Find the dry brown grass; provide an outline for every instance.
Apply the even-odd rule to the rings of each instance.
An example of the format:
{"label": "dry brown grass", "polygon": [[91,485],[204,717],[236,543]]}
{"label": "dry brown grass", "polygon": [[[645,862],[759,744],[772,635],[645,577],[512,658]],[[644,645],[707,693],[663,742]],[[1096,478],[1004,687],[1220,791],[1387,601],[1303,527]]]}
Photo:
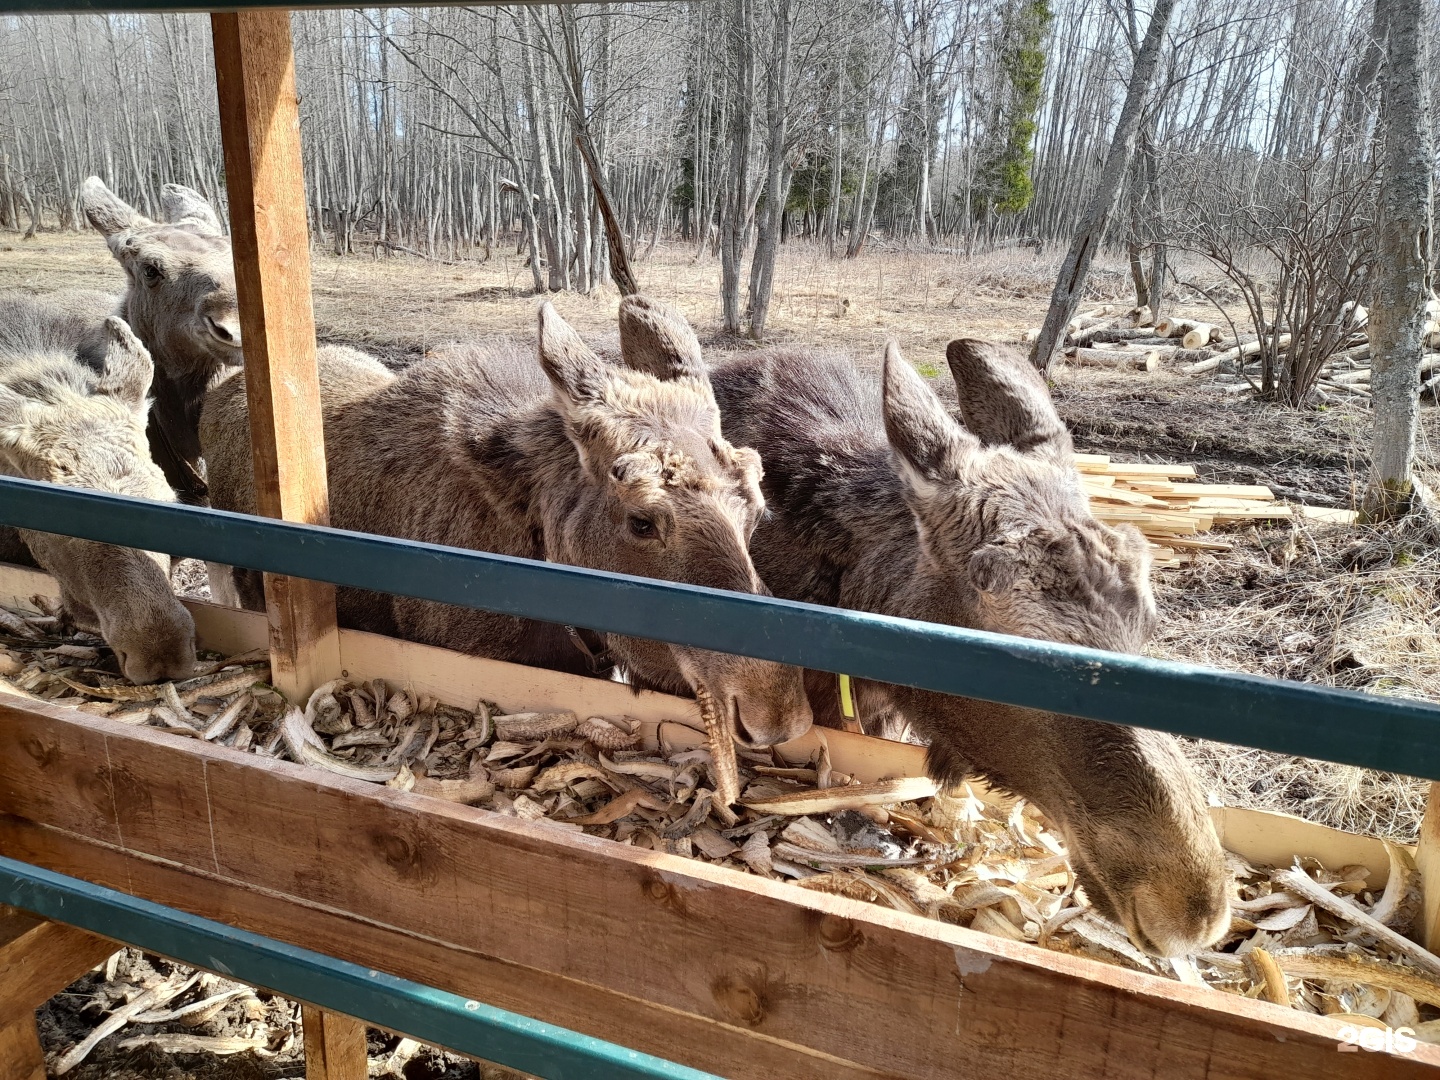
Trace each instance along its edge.
{"label": "dry brown grass", "polygon": [[[1153,655],[1271,676],[1440,700],[1440,560],[1435,553],[1440,534],[1412,524],[1385,528],[1250,528],[1236,534],[1234,552],[1200,558],[1190,569],[1159,574],[1156,590],[1166,621]],[[1218,392],[1208,382],[1166,371],[1149,376],[1082,369],[1059,372],[1054,395],[1081,448],[1138,460],[1194,461],[1205,480],[1268,484],[1284,497],[1349,507],[1363,485],[1369,438],[1369,413],[1356,405],[1303,414]],[[961,334],[1012,340],[1042,317],[1059,258],[1010,250],[969,260],[953,255],[872,250],[856,261],[832,261],[815,245],[790,244],[780,257],[771,338],[847,349],[863,364],[875,363],[888,336],[953,400],[944,366],[944,344]],[[407,258],[336,257],[317,251],[313,274],[317,320],[322,336],[371,348],[391,360],[417,355],[445,341],[497,332],[529,333],[536,303],[524,261],[511,253],[453,266]],[[1291,811],[1339,827],[1403,839],[1414,838],[1426,788],[1422,781],[1216,744],[1193,744],[1190,755],[1228,803]],[[0,236],[0,288],[122,288],[123,276],[95,235],[46,233],[33,242]],[[684,245],[663,245],[637,268],[643,288],[680,306],[712,348],[746,348],[747,343],[719,336],[719,262]],[[587,334],[612,334],[618,297],[608,288],[593,296],[564,294],[551,297],[566,318]],[[1128,302],[1129,273],[1115,261],[1092,273],[1091,300]],[[1425,409],[1420,454],[1433,479],[1440,462],[1440,410]],[[1213,319],[1214,309],[1198,295],[1182,289],[1173,313]],[[1185,265],[1178,276],[1211,287],[1219,280],[1202,265]]]}

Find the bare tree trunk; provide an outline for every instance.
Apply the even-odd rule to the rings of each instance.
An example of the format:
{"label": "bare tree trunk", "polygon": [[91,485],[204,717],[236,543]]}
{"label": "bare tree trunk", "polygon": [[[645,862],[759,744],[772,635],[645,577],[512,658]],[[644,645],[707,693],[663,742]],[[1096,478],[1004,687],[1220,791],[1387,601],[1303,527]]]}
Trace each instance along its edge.
{"label": "bare tree trunk", "polygon": [[1428,107],[1425,19],[1428,6],[1423,0],[1376,0],[1377,9],[1386,9],[1388,28],[1381,81],[1383,137],[1378,261],[1370,323],[1374,425],[1371,475],[1363,507],[1371,520],[1402,516],[1411,506],[1414,490],[1413,471],[1424,316],[1433,239],[1432,136]]}
{"label": "bare tree trunk", "polygon": [[768,151],[765,207],[758,229],[756,247],[752,260],[750,287],[750,336],[757,340],[764,335],[772,293],[774,269],[789,189],[789,168],[786,160],[788,132],[787,118],[793,26],[791,0],[779,0],[776,16],[776,49],[769,57],[770,63],[766,79],[767,90]]}
{"label": "bare tree trunk", "polygon": [[741,268],[748,230],[748,219],[752,201],[748,180],[753,104],[754,72],[754,14],[752,0],[735,0],[734,24],[731,29],[733,75],[736,87],[730,120],[730,167],[721,205],[720,241],[722,268],[722,293],[723,325],[726,332],[738,334],[742,328],[740,289]]}
{"label": "bare tree trunk", "polygon": [[1132,158],[1143,109],[1160,55],[1164,35],[1176,0],[1156,0],[1148,29],[1134,60],[1125,102],[1115,129],[1098,185],[1060,270],[1045,321],[1031,357],[1036,367],[1047,373],[1065,336],[1065,330],[1079,306],[1089,268],[1110,222],[1122,181]]}

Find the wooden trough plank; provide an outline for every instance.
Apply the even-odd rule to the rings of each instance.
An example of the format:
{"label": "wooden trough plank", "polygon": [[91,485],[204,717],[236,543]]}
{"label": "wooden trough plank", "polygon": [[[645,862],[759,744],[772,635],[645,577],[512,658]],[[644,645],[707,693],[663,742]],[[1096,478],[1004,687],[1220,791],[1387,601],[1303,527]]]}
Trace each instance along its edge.
{"label": "wooden trough plank", "polygon": [[31,864],[78,877],[206,917],[441,988],[596,1037],[621,1040],[631,1048],[674,1059],[683,1055],[690,1065],[723,1075],[735,1075],[733,1057],[743,1053],[751,1070],[743,1075],[791,1080],[870,1080],[897,1074],[875,1071],[732,1029],[709,1020],[653,1005],[645,1000],[517,966],[449,944],[420,937],[291,898],[258,891],[161,860],[145,858],[0,813],[0,852]]}
{"label": "wooden trough plank", "polygon": [[[287,11],[249,11],[212,14],[215,65],[245,363],[257,510],[265,516],[313,524],[328,524],[328,493],[321,420],[302,165],[290,19]],[[265,592],[271,623],[272,679],[291,698],[302,697],[339,671],[334,585],[310,580],[266,575]]]}
{"label": "wooden trough plank", "polygon": [[[702,864],[323,775],[55,709],[0,705],[0,798],[0,850],[27,861],[246,926],[548,1020],[573,999],[608,1004],[584,1020],[556,1021],[734,1077],[883,1075],[900,1077],[1181,1076],[1431,1076],[1440,1048],[1421,1046],[1411,1056],[1336,1055],[1336,1022],[1138,974]],[[114,791],[112,821],[96,823],[87,812],[45,820],[67,798]],[[656,1046],[651,1032],[613,1020],[637,1012],[673,1018],[660,1027],[688,1037]],[[415,947],[395,948],[395,935],[443,947],[421,971]],[[105,744],[99,756],[83,736],[99,732]],[[645,1003],[617,1014],[609,1006],[620,1001]]]}

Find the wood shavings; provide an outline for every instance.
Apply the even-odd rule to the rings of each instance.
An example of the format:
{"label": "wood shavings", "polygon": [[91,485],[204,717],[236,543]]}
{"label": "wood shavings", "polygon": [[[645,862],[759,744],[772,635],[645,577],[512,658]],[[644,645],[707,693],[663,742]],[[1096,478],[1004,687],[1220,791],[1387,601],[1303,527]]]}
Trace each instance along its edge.
{"label": "wood shavings", "polygon": [[1274,875],[1275,880],[1330,913],[1347,921],[1371,934],[1389,949],[1436,975],[1440,975],[1440,957],[1398,934],[1362,910],[1351,901],[1336,896],[1300,870],[1279,870]]}
{"label": "wood shavings", "polygon": [[185,979],[175,977],[143,992],[130,1002],[113,1012],[83,1040],[60,1057],[52,1067],[56,1077],[64,1075],[83,1061],[100,1041],[122,1028],[139,1014],[163,1006],[188,989],[201,977],[198,972]]}

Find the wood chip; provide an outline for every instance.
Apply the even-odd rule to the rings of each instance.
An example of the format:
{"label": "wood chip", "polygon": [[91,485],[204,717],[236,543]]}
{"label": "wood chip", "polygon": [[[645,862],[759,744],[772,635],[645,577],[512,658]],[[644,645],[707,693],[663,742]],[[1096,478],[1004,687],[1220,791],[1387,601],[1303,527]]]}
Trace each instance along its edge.
{"label": "wood chip", "polygon": [[638,735],[623,731],[616,725],[601,717],[591,717],[579,722],[575,728],[576,734],[603,749],[614,750],[629,749],[639,745],[640,740]]}
{"label": "wood chip", "polygon": [[708,826],[704,826],[695,830],[691,835],[691,839],[697,849],[707,858],[716,859],[726,858],[740,850],[739,846],[720,835],[718,831]]}
{"label": "wood chip", "polygon": [[635,788],[618,796],[592,814],[560,820],[577,825],[599,825],[612,823],[642,807],[650,810],[662,811],[669,807],[643,788]]}
{"label": "wood chip", "polygon": [[1288,976],[1304,979],[1337,980],[1374,985],[1405,993],[1416,1001],[1440,1008],[1440,979],[1428,973],[1356,953],[1336,955],[1308,949],[1281,949],[1271,953],[1275,962]]}
{"label": "wood chip", "polygon": [[1291,998],[1283,973],[1272,956],[1266,949],[1257,946],[1246,953],[1244,961],[1253,981],[1261,987],[1262,996],[1271,1003],[1288,1007],[1291,1005]]}
{"label": "wood chip", "polygon": [[543,713],[532,712],[493,716],[495,736],[503,741],[537,740],[568,733],[574,730],[578,722],[576,715],[571,712]]}
{"label": "wood chip", "polygon": [[479,777],[472,779],[432,779],[428,777],[417,776],[411,789],[413,793],[457,803],[471,805],[484,801],[495,793],[496,785],[487,778]]}
{"label": "wood chip", "polygon": [[909,777],[841,788],[797,792],[743,803],[747,808],[762,813],[793,815],[828,813],[864,807],[909,802],[934,796],[938,790],[937,783],[926,777]]}
{"label": "wood chip", "polygon": [[144,1047],[153,1047],[166,1054],[208,1054],[218,1056],[227,1056],[245,1052],[262,1052],[268,1049],[268,1039],[257,1037],[217,1036],[160,1033],[129,1038],[119,1043],[119,1049],[138,1049]]}
{"label": "wood chip", "polygon": [[298,708],[290,707],[281,720],[281,733],[292,758],[298,762],[320,768],[352,779],[381,784],[387,783],[399,774],[400,765],[361,766],[332,755],[307,722],[303,713]]}
{"label": "wood chip", "polygon": [[753,872],[767,876],[773,874],[773,863],[767,836],[764,832],[756,832],[750,836],[740,850],[740,857]]}

